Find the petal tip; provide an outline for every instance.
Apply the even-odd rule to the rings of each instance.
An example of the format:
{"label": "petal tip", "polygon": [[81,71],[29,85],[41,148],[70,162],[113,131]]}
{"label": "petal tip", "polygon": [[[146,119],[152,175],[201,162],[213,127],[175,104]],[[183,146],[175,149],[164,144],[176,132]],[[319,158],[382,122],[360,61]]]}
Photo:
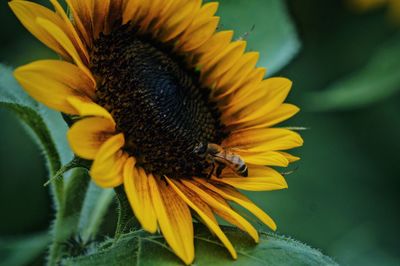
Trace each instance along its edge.
{"label": "petal tip", "polygon": [[271,230],[275,232],[277,230],[277,226],[275,223],[272,227],[271,225]]}
{"label": "petal tip", "polygon": [[142,226],[143,230],[144,230],[152,234],[155,234],[156,233],[158,229],[157,224],[154,228],[153,226],[149,227],[150,226],[144,225],[142,223]]}
{"label": "petal tip", "polygon": [[187,265],[191,265],[193,263],[194,259],[194,253],[193,256],[189,256],[185,258],[181,258],[183,262]]}
{"label": "petal tip", "polygon": [[13,75],[17,81],[20,81],[22,72],[21,68],[23,67],[20,67],[18,68],[13,71]]}
{"label": "petal tip", "polygon": [[234,249],[231,253],[232,258],[235,260],[237,260],[238,257],[236,252]]}
{"label": "petal tip", "polygon": [[13,1],[9,1],[8,4],[10,8],[11,8],[14,13],[15,13],[15,8],[17,4],[18,6],[18,1],[12,0]]}

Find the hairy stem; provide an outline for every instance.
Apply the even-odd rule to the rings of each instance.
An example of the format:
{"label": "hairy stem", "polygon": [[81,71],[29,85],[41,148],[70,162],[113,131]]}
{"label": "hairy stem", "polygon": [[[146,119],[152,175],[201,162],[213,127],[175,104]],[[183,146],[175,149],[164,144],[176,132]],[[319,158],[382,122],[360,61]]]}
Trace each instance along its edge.
{"label": "hairy stem", "polygon": [[84,242],[88,242],[93,239],[94,239],[101,226],[104,219],[110,207],[114,201],[115,195],[114,190],[110,189],[103,189],[98,187],[92,183],[89,187],[87,193],[80,217],[79,229],[82,238]]}
{"label": "hairy stem", "polygon": [[118,219],[115,234],[115,241],[117,241],[122,234],[138,228],[139,227],[138,222],[135,218],[124,190],[122,186],[115,188],[115,192],[118,204]]}
{"label": "hairy stem", "polygon": [[64,252],[64,248],[63,243],[76,233],[77,231],[79,220],[79,216],[90,179],[88,174],[85,169],[80,168],[75,170],[69,178],[66,184],[64,194],[64,199],[62,203],[59,207],[56,216],[53,226],[53,241],[49,252],[48,265],[53,266],[59,265],[60,260]]}

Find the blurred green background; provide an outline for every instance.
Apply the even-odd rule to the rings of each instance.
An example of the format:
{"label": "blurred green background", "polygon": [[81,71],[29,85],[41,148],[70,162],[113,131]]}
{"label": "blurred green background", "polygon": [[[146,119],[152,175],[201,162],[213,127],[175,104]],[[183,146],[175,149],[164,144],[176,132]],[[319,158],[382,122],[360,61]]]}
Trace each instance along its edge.
{"label": "blurred green background", "polygon": [[[344,1],[332,0],[290,0],[285,3],[299,41],[291,39],[285,54],[276,60],[271,51],[265,49],[266,59],[261,64],[274,71],[273,75],[289,77],[295,83],[289,101],[302,107],[302,112],[286,124],[293,126],[303,126],[309,129],[301,133],[305,141],[305,146],[294,152],[302,157],[296,172],[288,176],[289,190],[265,193],[252,193],[251,197],[274,217],[279,227],[278,233],[290,236],[319,249],[343,265],[400,265],[400,228],[399,195],[400,175],[400,118],[400,25],[396,26],[388,19],[386,9],[382,8],[361,14],[349,8]],[[51,203],[47,189],[43,187],[47,174],[41,152],[13,115],[6,110],[0,110],[1,129],[0,134],[0,211],[2,215],[0,223],[0,237],[22,236],[47,230],[53,217]],[[52,53],[29,34],[19,23],[7,6],[7,1],[1,1],[0,6],[0,62],[13,67],[38,59],[56,57]],[[249,0],[249,9],[232,8],[247,1],[231,1],[224,10],[224,2],[221,6],[221,13],[226,13],[223,22],[223,27],[229,28],[229,19],[236,18],[235,22],[249,31],[249,41],[266,27],[279,37],[287,28],[281,27],[279,18],[261,16],[257,8],[264,0]],[[249,49],[275,45],[271,39],[250,43]],[[283,68],[283,61],[287,61],[298,51],[291,61]],[[273,23],[262,23],[263,19]],[[281,6],[284,1],[277,0]]]}

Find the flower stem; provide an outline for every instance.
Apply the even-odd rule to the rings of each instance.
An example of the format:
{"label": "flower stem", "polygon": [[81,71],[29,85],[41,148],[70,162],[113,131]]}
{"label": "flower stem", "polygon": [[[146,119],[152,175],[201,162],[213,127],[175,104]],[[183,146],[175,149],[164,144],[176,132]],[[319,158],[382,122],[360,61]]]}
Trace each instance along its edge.
{"label": "flower stem", "polygon": [[84,204],[83,205],[79,225],[79,231],[84,242],[86,243],[94,239],[102,224],[107,213],[115,198],[115,194],[114,190],[110,189],[106,189],[98,188],[95,184],[91,183],[88,189]]}
{"label": "flower stem", "polygon": [[53,266],[59,265],[64,250],[63,243],[76,233],[78,227],[80,214],[86,192],[90,179],[88,174],[85,169],[80,168],[75,170],[69,178],[66,184],[64,194],[64,198],[61,205],[59,207],[53,225],[53,241],[49,252],[48,265]]}
{"label": "flower stem", "polygon": [[[64,179],[60,179],[55,182],[52,183],[50,188],[53,199],[55,205],[55,209],[58,210],[63,203],[64,191]],[[48,161],[50,174],[49,181],[46,182],[48,182],[57,174],[61,167],[61,163],[58,154],[57,155],[56,159],[55,157],[51,155],[48,156]]]}
{"label": "flower stem", "polygon": [[[79,162],[77,158],[75,158],[68,163],[60,168],[44,185],[44,186],[48,186],[49,184],[53,184],[57,187],[57,183],[63,183],[63,179],[62,178],[65,173],[75,168],[80,167],[80,166]],[[62,194],[63,192],[63,186],[62,188]],[[59,187],[58,189],[60,189]]]}
{"label": "flower stem", "polygon": [[117,207],[118,215],[118,219],[114,238],[116,242],[124,232],[125,233],[138,228],[139,227],[138,222],[135,218],[124,190],[122,186],[118,186],[120,187],[115,188],[115,192],[118,204],[118,209]]}

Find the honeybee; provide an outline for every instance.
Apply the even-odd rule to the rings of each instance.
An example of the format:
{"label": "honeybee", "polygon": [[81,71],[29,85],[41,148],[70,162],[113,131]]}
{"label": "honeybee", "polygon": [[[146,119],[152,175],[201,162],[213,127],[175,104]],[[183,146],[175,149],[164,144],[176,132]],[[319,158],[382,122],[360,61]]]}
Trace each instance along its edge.
{"label": "honeybee", "polygon": [[216,176],[220,177],[222,170],[226,167],[228,167],[234,171],[238,175],[244,177],[248,177],[248,167],[240,156],[231,152],[216,144],[210,143],[206,144],[202,142],[195,146],[194,151],[199,157],[204,158],[212,164],[212,168],[208,176],[209,179],[214,172],[216,165],[218,165],[216,171]]}

